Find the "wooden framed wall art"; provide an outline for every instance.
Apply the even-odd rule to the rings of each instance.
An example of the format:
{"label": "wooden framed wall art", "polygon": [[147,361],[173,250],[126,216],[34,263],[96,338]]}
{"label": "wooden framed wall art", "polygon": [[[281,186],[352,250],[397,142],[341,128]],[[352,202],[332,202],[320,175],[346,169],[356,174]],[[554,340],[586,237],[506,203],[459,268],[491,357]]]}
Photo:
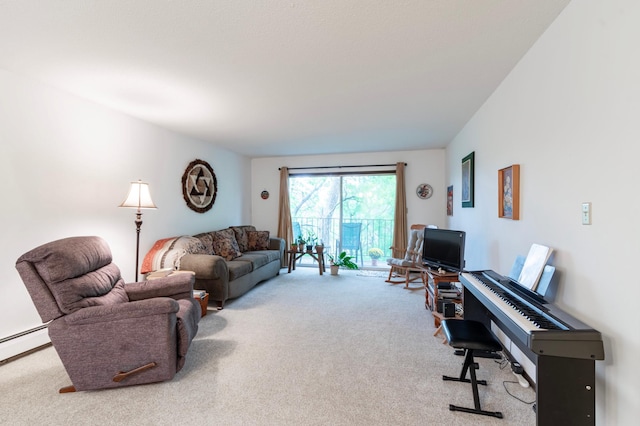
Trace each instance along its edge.
{"label": "wooden framed wall art", "polygon": [[520,176],[520,169],[518,164],[517,164],[498,170],[498,194],[499,198],[498,205],[498,216],[505,219],[519,220],[519,214],[520,206],[519,200],[520,196],[519,192]]}

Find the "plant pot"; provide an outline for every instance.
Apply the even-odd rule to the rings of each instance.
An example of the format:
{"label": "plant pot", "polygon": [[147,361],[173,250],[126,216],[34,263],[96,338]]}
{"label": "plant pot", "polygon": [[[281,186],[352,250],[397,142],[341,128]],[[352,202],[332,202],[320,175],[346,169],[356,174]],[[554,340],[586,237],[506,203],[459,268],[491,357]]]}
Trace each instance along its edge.
{"label": "plant pot", "polygon": [[378,259],[376,259],[372,258],[371,261],[372,266],[377,266]]}
{"label": "plant pot", "polygon": [[320,245],[316,245],[315,248],[316,249],[316,253],[321,254],[323,253],[324,247],[325,246]]}
{"label": "plant pot", "polygon": [[304,244],[299,244],[298,249],[299,252],[304,252]]}
{"label": "plant pot", "polygon": [[312,252],[313,246],[311,245],[306,245],[306,251],[308,252]]}
{"label": "plant pot", "polygon": [[339,267],[340,266],[334,265],[330,265],[330,274],[333,275],[338,275]]}

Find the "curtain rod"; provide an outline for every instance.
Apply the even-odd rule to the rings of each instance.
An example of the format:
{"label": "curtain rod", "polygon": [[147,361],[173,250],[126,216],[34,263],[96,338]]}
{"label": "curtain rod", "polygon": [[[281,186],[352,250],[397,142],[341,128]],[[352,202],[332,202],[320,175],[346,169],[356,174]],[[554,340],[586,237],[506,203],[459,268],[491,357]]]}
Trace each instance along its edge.
{"label": "curtain rod", "polygon": [[[366,165],[359,165],[337,166],[328,166],[306,167],[298,167],[288,168],[288,170],[297,170],[318,169],[322,169],[349,168],[372,167],[383,167],[396,166],[395,162],[394,164],[388,164]],[[404,163],[405,166],[407,166],[407,163]],[[278,168],[279,171],[282,168]]]}

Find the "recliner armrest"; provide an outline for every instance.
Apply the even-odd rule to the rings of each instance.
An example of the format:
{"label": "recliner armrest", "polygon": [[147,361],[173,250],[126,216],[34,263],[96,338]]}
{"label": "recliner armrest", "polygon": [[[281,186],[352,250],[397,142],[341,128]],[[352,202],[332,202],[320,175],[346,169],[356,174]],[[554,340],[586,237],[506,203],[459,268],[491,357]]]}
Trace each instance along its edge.
{"label": "recliner armrest", "polygon": [[126,284],[124,287],[130,301],[134,301],[154,298],[159,297],[170,297],[174,299],[191,298],[193,287],[195,280],[195,274],[184,271],[180,273],[174,273],[168,276],[151,280]]}
{"label": "recliner armrest", "polygon": [[151,299],[143,300],[132,302],[109,305],[94,306],[81,309],[63,317],[64,321],[69,325],[82,325],[100,323],[111,323],[117,320],[121,320],[133,318],[139,318],[156,315],[169,314],[173,314],[177,313],[179,309],[179,305],[177,301],[171,298],[165,297],[158,297]]}

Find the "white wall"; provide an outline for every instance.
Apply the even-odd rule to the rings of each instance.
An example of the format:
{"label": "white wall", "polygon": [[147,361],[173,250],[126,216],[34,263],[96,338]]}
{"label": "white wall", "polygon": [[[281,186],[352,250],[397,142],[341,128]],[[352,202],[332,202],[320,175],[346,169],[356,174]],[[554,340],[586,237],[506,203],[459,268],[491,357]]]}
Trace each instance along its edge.
{"label": "white wall", "polygon": [[[636,218],[640,205],[637,195],[637,161],[640,156],[640,56],[637,49],[640,36],[640,2],[633,0],[573,1],[563,12],[449,146],[447,150],[447,183],[460,187],[460,159],[475,150],[476,165],[476,208],[461,208],[459,190],[455,192],[455,208],[449,226],[467,230],[467,265],[469,269],[491,269],[507,274],[516,254],[526,254],[531,243],[541,243],[556,249],[554,261],[560,279],[556,304],[604,334],[606,360],[596,362],[597,386],[597,420],[600,425],[636,425],[640,414],[640,376],[637,362],[640,351],[640,320],[637,312],[640,290],[635,268],[640,259],[640,226]],[[511,221],[497,217],[497,170],[512,164],[521,164],[521,221]],[[592,226],[581,225],[581,202],[592,202]]]}
{"label": "white wall", "polygon": [[[290,168],[299,167],[392,164],[399,162],[407,163],[405,174],[407,193],[408,223],[422,223],[433,224],[443,227],[446,223],[446,187],[444,182],[445,150],[437,149],[435,150],[407,151],[334,155],[298,156],[261,158],[251,159],[252,177],[252,216],[251,223],[260,229],[268,230],[275,235],[278,221],[279,168],[285,166]],[[415,194],[416,187],[422,183],[429,183],[434,189],[434,195],[426,200],[419,199]],[[260,193],[265,189],[271,194],[267,200],[261,200]],[[354,169],[359,172],[364,169]]]}
{"label": "white wall", "polygon": [[[0,339],[40,325],[41,321],[15,269],[15,260],[23,253],[50,240],[77,235],[99,235],[107,240],[126,281],[134,281],[135,259],[135,210],[116,207],[125,199],[131,181],[141,179],[150,183],[151,194],[159,210],[144,210],[141,236],[141,259],[156,239],[217,229],[249,221],[250,161],[246,158],[208,144],[145,123],[0,69],[0,186],[3,198],[0,219],[4,229],[0,251],[0,274],[3,278],[0,287]],[[214,207],[204,215],[188,210],[181,191],[181,177],[187,165],[197,157],[210,163],[217,175],[219,191]],[[0,360],[16,354],[26,348],[8,348],[11,344],[0,346]]]}

